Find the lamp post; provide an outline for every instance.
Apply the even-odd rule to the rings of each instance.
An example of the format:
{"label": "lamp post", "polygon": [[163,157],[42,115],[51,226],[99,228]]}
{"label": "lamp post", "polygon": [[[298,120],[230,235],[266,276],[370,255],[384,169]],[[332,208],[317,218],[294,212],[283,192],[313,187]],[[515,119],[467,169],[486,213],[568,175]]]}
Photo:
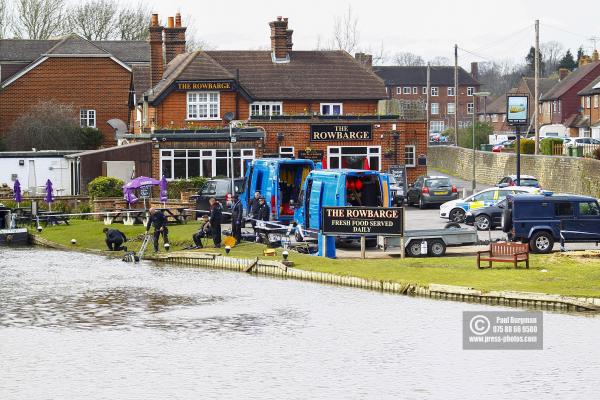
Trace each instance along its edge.
{"label": "lamp post", "polygon": [[[224,116],[225,121],[227,121],[229,129],[229,162],[231,185],[231,191],[230,191],[232,199],[235,194],[234,175],[234,162],[233,147],[233,143],[236,142],[236,138],[234,137],[232,132],[235,115],[233,112],[227,112]],[[241,154],[240,156],[240,163],[241,161]]]}
{"label": "lamp post", "polygon": [[488,92],[474,92],[473,95],[472,132],[472,153],[473,157],[472,164],[472,190],[475,194],[476,186],[476,162],[475,133],[475,123],[476,107],[476,103],[475,98],[483,98],[485,104],[486,98],[492,93]]}

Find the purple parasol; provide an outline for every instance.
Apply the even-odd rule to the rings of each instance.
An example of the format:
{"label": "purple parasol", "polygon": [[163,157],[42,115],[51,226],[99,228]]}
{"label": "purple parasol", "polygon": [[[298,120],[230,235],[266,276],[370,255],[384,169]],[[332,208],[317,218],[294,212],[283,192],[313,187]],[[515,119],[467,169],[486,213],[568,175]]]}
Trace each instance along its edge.
{"label": "purple parasol", "polygon": [[14,183],[13,192],[14,190],[14,199],[16,203],[20,203],[22,200],[21,190],[20,183],[18,179],[16,179]]}
{"label": "purple parasol", "polygon": [[46,183],[45,190],[46,194],[44,198],[44,201],[48,203],[49,211],[51,208],[51,203],[54,202],[53,191],[52,183],[49,178]]}
{"label": "purple parasol", "polygon": [[165,176],[163,175],[161,180],[160,181],[159,185],[160,189],[160,200],[163,204],[167,202],[168,197],[167,190],[167,186],[168,184]]}
{"label": "purple parasol", "polygon": [[138,189],[142,186],[153,185],[159,185],[161,181],[148,177],[141,176],[132,180],[123,186],[124,191],[125,190],[130,189]]}
{"label": "purple parasol", "polygon": [[133,204],[135,204],[138,200],[134,193],[134,189],[125,189],[124,192],[124,199],[128,202],[129,206],[129,207]]}

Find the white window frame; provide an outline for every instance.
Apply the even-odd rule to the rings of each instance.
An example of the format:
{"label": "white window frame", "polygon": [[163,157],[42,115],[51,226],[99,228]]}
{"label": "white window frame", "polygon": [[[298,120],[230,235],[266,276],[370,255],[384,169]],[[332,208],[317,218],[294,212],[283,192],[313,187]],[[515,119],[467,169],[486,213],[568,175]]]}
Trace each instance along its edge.
{"label": "white window frame", "polygon": [[334,106],[338,106],[340,107],[340,111],[339,115],[343,115],[343,103],[339,102],[334,102],[336,103],[320,103],[320,111],[321,115],[337,115],[339,114],[334,114],[328,113],[330,114],[325,114],[323,111],[323,107],[325,106],[329,106],[330,108],[330,109]]}
{"label": "white window frame", "polygon": [[[294,158],[295,156],[295,147],[293,146],[280,146],[279,149],[279,157],[282,158]],[[286,156],[284,157],[281,156]]]}
{"label": "white window frame", "polygon": [[[222,151],[227,151],[227,175],[230,176],[230,172],[231,164],[229,156],[229,149],[208,149],[203,148],[199,149],[160,149],[159,163],[160,173],[161,175],[163,172],[163,161],[169,161],[171,164],[171,172],[170,176],[164,176],[168,181],[175,180],[175,159],[185,159],[185,180],[190,178],[188,169],[189,159],[198,160],[199,164],[200,176],[204,176],[203,165],[203,161],[208,160],[211,162],[211,170],[213,175],[216,171],[216,164],[217,158],[221,159],[225,158],[221,156],[217,157],[217,150]],[[234,149],[234,153],[239,150],[240,154],[239,158],[235,156],[235,161],[240,160],[241,165],[239,178],[245,176],[245,169],[246,160],[254,160],[256,157],[256,150],[252,148],[243,148],[241,149]],[[189,156],[189,151],[199,151],[200,157]],[[176,151],[186,151],[186,156],[184,157],[174,155]],[[212,178],[214,175],[205,177]]]}
{"label": "white window frame", "polygon": [[396,86],[396,94],[398,95],[402,94],[402,87],[398,86],[397,88]]}
{"label": "white window frame", "polygon": [[[404,162],[406,167],[416,167],[416,157],[417,159],[416,152],[416,146],[414,145],[405,145],[404,148]],[[411,149],[412,151],[412,160],[411,162],[407,162],[407,150],[408,150]]]}
{"label": "white window frame", "polygon": [[96,110],[94,109],[80,109],[80,126],[83,127],[96,128]]}
{"label": "white window frame", "polygon": [[455,95],[455,90],[454,90],[455,88],[451,86],[447,87],[447,93],[448,97],[454,97]]}
{"label": "white window frame", "polygon": [[447,114],[455,114],[456,112],[456,107],[455,103],[451,102],[453,103],[447,103]]}
{"label": "white window frame", "polygon": [[[250,103],[249,108],[249,114],[252,118],[252,116],[271,116],[275,115],[276,116],[283,115],[283,101],[260,101],[258,102],[254,102]],[[279,113],[273,113],[275,107],[279,107]],[[254,114],[253,109],[254,107],[257,107],[259,112]]]}
{"label": "white window frame", "polygon": [[474,103],[470,102],[472,103],[467,103],[467,114],[472,115],[474,112]]}
{"label": "white window frame", "polygon": [[439,103],[431,103],[431,115],[439,115]]}
{"label": "white window frame", "polygon": [[586,96],[586,108],[591,108],[591,96]]}
{"label": "white window frame", "polygon": [[467,87],[467,96],[473,96],[475,87]]}
{"label": "white window frame", "polygon": [[439,88],[437,87],[431,87],[431,96],[436,97],[439,95]]}
{"label": "white window frame", "polygon": [[411,94],[411,87],[403,87],[403,94]]}
{"label": "white window frame", "polygon": [[327,146],[327,165],[330,166],[331,164],[331,158],[338,157],[340,162],[341,167],[342,148],[350,148],[363,147],[367,148],[367,153],[364,157],[378,156],[379,160],[379,164],[377,168],[378,171],[381,171],[382,163],[382,153],[381,146]]}
{"label": "white window frame", "polygon": [[[220,92],[216,91],[187,91],[186,94],[186,119],[195,121],[206,120],[221,120],[220,115]],[[201,96],[206,94],[206,101],[202,101],[198,100],[191,102],[190,99],[191,95]],[[211,106],[216,104],[217,112],[216,116],[211,116]],[[206,116],[201,116],[200,111],[200,106],[206,106]],[[196,116],[193,116],[193,113],[190,112],[192,106],[196,106]],[[216,94],[217,102],[210,101],[210,96]]]}
{"label": "white window frame", "polygon": [[427,94],[427,88],[428,87],[424,86],[422,88],[422,94],[425,95]]}
{"label": "white window frame", "polygon": [[413,87],[412,90],[412,94],[417,95],[418,95],[418,87]]}
{"label": "white window frame", "polygon": [[594,108],[599,108],[599,95],[594,95]]}
{"label": "white window frame", "polygon": [[[430,121],[429,130],[430,133],[436,133],[436,132],[441,134],[445,129],[445,122],[443,121]],[[434,127],[436,128],[438,129],[434,129]]]}

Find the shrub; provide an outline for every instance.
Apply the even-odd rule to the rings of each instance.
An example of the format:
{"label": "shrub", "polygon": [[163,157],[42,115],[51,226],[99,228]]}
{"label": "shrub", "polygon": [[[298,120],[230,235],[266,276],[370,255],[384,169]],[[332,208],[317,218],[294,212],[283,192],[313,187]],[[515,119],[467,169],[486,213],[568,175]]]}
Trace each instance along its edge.
{"label": "shrub", "polygon": [[553,153],[553,146],[558,144],[562,145],[563,144],[563,140],[559,138],[545,138],[540,141],[540,150],[543,155],[552,155]]}
{"label": "shrub", "polygon": [[91,150],[98,149],[101,145],[103,141],[103,137],[101,131],[95,128],[85,127],[80,129],[79,142],[80,140],[79,148],[83,150]]}
{"label": "shrub", "polygon": [[168,198],[173,199],[179,199],[182,191],[191,191],[189,190],[197,191],[201,189],[206,183],[208,179],[204,177],[195,177],[185,180],[181,180],[169,181],[167,189]]}
{"label": "shrub", "polygon": [[92,199],[97,198],[119,197],[123,197],[123,191],[122,187],[125,183],[121,180],[116,178],[109,177],[105,177],[101,176],[94,179],[88,185],[88,193]]}
{"label": "shrub", "polygon": [[[489,140],[489,135],[493,133],[493,128],[490,124],[483,122],[476,121],[475,126],[475,148],[479,149],[481,144],[488,144]],[[458,134],[458,138],[460,148],[461,147],[472,149],[473,143],[473,130],[472,125],[464,128],[459,129]],[[453,139],[453,129],[450,128],[443,133],[450,135],[448,136]]]}
{"label": "shrub", "polygon": [[520,142],[520,150],[522,154],[534,154],[535,152],[535,140],[531,139],[522,139]]}
{"label": "shrub", "polygon": [[[86,202],[87,203],[82,203],[77,206],[74,210],[73,212],[76,213],[91,213],[92,211],[90,204]],[[87,215],[83,215],[78,217],[80,219],[84,220],[89,218],[91,216]]]}

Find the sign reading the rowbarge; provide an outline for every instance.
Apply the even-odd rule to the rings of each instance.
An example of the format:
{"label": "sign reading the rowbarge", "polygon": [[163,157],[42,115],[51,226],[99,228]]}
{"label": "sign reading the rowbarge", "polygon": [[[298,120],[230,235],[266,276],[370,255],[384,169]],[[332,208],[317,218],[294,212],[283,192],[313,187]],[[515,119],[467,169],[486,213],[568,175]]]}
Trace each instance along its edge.
{"label": "sign reading the rowbarge", "polygon": [[177,82],[176,87],[177,90],[185,91],[192,90],[225,90],[225,91],[233,89],[231,81],[192,81],[190,82]]}
{"label": "sign reading the rowbarge", "polygon": [[310,141],[347,141],[368,140],[372,140],[372,126],[368,124],[352,124],[348,125],[344,124],[343,125],[335,124],[320,124],[316,125],[311,125],[311,132]]}
{"label": "sign reading the rowbarge", "polygon": [[387,236],[398,235],[403,235],[403,210],[401,207],[391,208],[369,207],[323,207],[322,212],[322,222],[323,234],[330,235],[383,235]]}

